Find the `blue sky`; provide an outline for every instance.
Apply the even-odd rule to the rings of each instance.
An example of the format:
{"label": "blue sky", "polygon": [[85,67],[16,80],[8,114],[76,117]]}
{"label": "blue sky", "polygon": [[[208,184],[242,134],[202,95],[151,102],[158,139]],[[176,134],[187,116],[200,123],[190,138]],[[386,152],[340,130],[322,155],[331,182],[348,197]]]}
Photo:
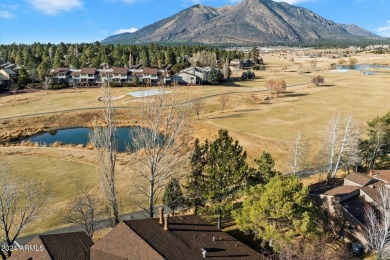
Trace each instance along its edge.
{"label": "blue sky", "polygon": [[[198,3],[211,6],[222,6],[228,4],[236,4],[240,0],[0,0],[0,44],[46,42],[57,43],[62,42],[71,43],[100,41],[107,37],[118,32],[131,31],[142,27],[172,15],[185,8]],[[382,36],[390,37],[390,0],[285,0],[285,2],[307,8],[326,18],[339,23],[354,23],[370,31]]]}

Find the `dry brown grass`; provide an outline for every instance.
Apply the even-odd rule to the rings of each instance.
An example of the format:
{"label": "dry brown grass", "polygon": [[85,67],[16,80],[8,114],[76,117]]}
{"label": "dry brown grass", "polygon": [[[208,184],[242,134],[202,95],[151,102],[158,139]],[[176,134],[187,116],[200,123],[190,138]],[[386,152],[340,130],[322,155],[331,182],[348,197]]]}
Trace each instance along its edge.
{"label": "dry brown grass", "polygon": [[[265,150],[270,151],[275,158],[277,169],[284,171],[288,170],[286,159],[289,153],[289,147],[297,129],[302,129],[311,145],[308,157],[313,161],[318,161],[318,153],[321,147],[321,141],[326,121],[337,113],[354,114],[364,130],[365,122],[390,110],[388,86],[390,85],[390,77],[386,74],[367,76],[351,71],[347,73],[333,73],[329,72],[330,64],[338,61],[327,57],[317,59],[318,71],[304,75],[298,73],[303,70],[300,66],[311,59],[299,53],[292,52],[283,57],[276,54],[264,54],[267,71],[255,71],[256,79],[251,81],[237,81],[228,83],[223,86],[195,86],[190,88],[190,95],[197,97],[204,97],[205,105],[201,113],[201,120],[195,120],[194,129],[194,137],[213,139],[217,136],[218,129],[223,128],[228,129],[232,137],[238,140],[248,153],[248,162],[253,165],[253,159],[258,157]],[[101,115],[101,110],[91,111],[79,111],[1,120],[6,117],[79,108],[98,107],[102,105],[96,100],[102,95],[99,89],[82,89],[43,91],[0,97],[0,138],[28,135],[44,130],[55,129],[74,126],[88,126]],[[80,175],[98,191],[97,179],[94,167],[95,161],[93,151],[88,149],[62,148],[40,148],[27,143],[25,147],[0,147],[1,160],[9,163],[12,168],[22,174],[33,174],[39,179],[47,182],[51,181],[56,191],[46,220],[34,227],[30,231],[40,231],[65,225],[58,215],[58,209],[66,207],[66,203],[77,194],[65,177],[69,175]],[[134,157],[122,154],[118,158],[118,188],[121,199],[121,212],[127,212],[137,209],[130,200],[141,200],[132,189],[131,180],[135,178],[132,169]],[[287,94],[282,94],[277,101],[272,99],[268,105],[261,102],[253,102],[253,94],[261,99],[267,96],[264,85],[268,79],[283,78],[288,85],[300,84],[287,89]],[[114,101],[114,106],[124,106],[128,108],[117,110],[117,118],[120,125],[137,125],[137,119],[131,116],[132,107],[137,105],[137,99],[127,96]],[[360,54],[356,56],[360,63],[385,63],[389,56]],[[323,86],[315,87],[308,76],[321,74],[325,79]],[[141,88],[114,88],[113,97],[120,97],[131,91],[139,90]],[[218,98],[223,92],[230,98],[222,115]],[[318,175],[304,180],[307,185],[320,179]],[[188,91],[188,86],[173,90],[180,92]],[[241,71],[233,71],[233,77],[241,76]],[[294,62],[289,61],[294,56]],[[306,67],[304,71],[311,72]]]}

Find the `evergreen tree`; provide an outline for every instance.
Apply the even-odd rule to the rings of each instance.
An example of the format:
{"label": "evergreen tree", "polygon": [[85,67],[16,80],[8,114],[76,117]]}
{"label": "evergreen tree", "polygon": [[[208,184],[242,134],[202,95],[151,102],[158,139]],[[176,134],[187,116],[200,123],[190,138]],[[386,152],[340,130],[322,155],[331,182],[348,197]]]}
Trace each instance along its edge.
{"label": "evergreen tree", "polygon": [[26,87],[31,81],[29,75],[27,71],[24,67],[22,67],[19,69],[18,76],[18,83],[19,87]]}
{"label": "evergreen tree", "polygon": [[218,228],[221,228],[221,222],[224,214],[232,209],[234,197],[237,191],[242,188],[247,178],[248,170],[248,166],[245,160],[247,156],[246,153],[240,145],[230,137],[227,130],[219,130],[218,137],[214,142],[210,143],[207,156],[208,160],[204,170],[206,187],[205,194],[210,205],[209,211],[218,217]]}
{"label": "evergreen tree", "polygon": [[221,71],[216,69],[212,69],[208,74],[207,77],[207,81],[208,83],[213,85],[217,85],[223,82],[224,76],[221,72]]}
{"label": "evergreen tree", "polygon": [[257,238],[270,242],[274,250],[278,251],[282,245],[293,241],[298,243],[316,232],[316,220],[313,212],[313,208],[308,195],[308,188],[303,186],[299,179],[296,175],[275,175],[267,184],[251,187],[248,193],[241,209],[234,212],[234,218],[240,230],[253,232]]}
{"label": "evergreen tree", "polygon": [[369,171],[375,167],[376,169],[387,168],[390,163],[390,112],[380,117],[379,116],[367,123],[368,125],[368,140],[363,140],[360,144],[361,156],[364,162],[364,168]]}
{"label": "evergreen tree", "polygon": [[194,206],[194,214],[198,214],[199,207],[203,207],[206,201],[205,194],[205,187],[203,171],[205,166],[207,162],[207,153],[209,145],[207,139],[205,144],[201,146],[197,137],[194,146],[194,150],[191,156],[191,173],[187,177],[187,181],[185,186],[186,190],[186,200],[189,207]]}
{"label": "evergreen tree", "polygon": [[173,177],[166,187],[163,197],[163,203],[168,206],[171,210],[173,215],[175,214],[175,210],[180,208],[184,206],[184,197],[178,179],[174,178]]}
{"label": "evergreen tree", "polygon": [[250,53],[250,59],[251,57],[256,64],[259,56],[259,49],[258,51],[257,46],[254,45],[251,50]]}
{"label": "evergreen tree", "polygon": [[271,154],[265,151],[261,154],[261,155],[259,159],[255,159],[255,162],[257,166],[257,170],[252,170],[252,173],[248,181],[252,184],[260,184],[258,183],[264,184],[268,183],[270,179],[274,177],[277,173],[273,168],[275,165],[274,161]]}

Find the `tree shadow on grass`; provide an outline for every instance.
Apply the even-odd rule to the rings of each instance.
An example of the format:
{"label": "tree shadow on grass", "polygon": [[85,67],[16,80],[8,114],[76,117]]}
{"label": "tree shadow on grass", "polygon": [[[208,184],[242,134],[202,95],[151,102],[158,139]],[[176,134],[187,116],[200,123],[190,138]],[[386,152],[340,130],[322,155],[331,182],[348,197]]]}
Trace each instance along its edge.
{"label": "tree shadow on grass", "polygon": [[283,95],[278,98],[285,97],[298,97],[310,95],[307,93],[299,93],[289,92],[285,92],[284,95]]}

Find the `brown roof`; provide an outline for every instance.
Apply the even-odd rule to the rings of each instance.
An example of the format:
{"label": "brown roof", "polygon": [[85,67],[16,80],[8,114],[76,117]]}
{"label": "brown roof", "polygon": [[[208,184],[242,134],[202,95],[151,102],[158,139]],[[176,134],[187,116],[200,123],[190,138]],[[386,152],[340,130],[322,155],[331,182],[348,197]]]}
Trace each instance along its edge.
{"label": "brown roof", "polygon": [[351,198],[340,203],[341,205],[349,214],[343,216],[348,219],[348,216],[351,216],[361,224],[365,224],[365,217],[364,209],[367,204],[368,206],[368,203],[360,196],[356,196]]}
{"label": "brown roof", "polygon": [[[89,260],[90,254],[90,248],[93,244],[93,241],[89,238],[85,232],[76,232],[72,233],[53,234],[45,235],[41,235],[32,240],[28,245],[37,245],[39,250],[41,245],[43,245],[45,250],[28,251],[24,251],[16,254],[11,259],[25,260],[30,259],[41,259],[70,260]],[[48,254],[51,257],[47,258]]]}
{"label": "brown roof", "polygon": [[379,204],[381,199],[380,198],[380,194],[378,190],[370,187],[368,186],[361,188],[361,191],[365,194],[363,195],[367,195],[369,197],[378,204]]}
{"label": "brown roof", "polygon": [[[104,255],[108,259],[114,259],[109,257],[118,257],[116,259],[153,259],[149,257],[155,254],[155,259],[182,260],[203,259],[202,254],[202,248],[207,249],[207,257],[231,259],[266,259],[261,254],[245,245],[229,235],[203,220],[199,216],[193,215],[188,216],[174,217],[169,218],[169,230],[165,231],[157,219],[132,220],[123,222],[130,230],[124,232],[124,225],[121,224],[116,227],[108,234],[94,245],[91,250],[91,255],[99,253]],[[132,232],[142,239],[134,239]],[[111,249],[111,254],[109,253],[108,244],[112,244]],[[122,248],[123,243],[122,241],[126,241],[125,249]],[[117,247],[117,241],[121,241],[119,245]],[[214,236],[217,241],[212,241]],[[140,242],[144,240],[144,245]]]}
{"label": "brown roof", "polygon": [[128,69],[126,68],[113,68],[113,73],[116,74],[126,74],[128,73]]}
{"label": "brown roof", "polygon": [[95,74],[96,72],[96,68],[81,68],[81,73],[84,74]]}
{"label": "brown roof", "polygon": [[349,174],[345,177],[345,180],[347,180],[357,184],[361,186],[365,186],[373,182],[374,179],[371,177],[367,175],[361,173],[353,172]]}
{"label": "brown roof", "polygon": [[342,186],[336,187],[325,192],[324,195],[337,197],[341,197],[359,189],[361,187],[357,186],[353,186],[345,185],[346,186]]}
{"label": "brown roof", "polygon": [[144,69],[143,67],[143,73],[146,74],[156,74],[158,73],[158,69],[156,68],[149,68],[145,67]]}
{"label": "brown roof", "polygon": [[52,74],[60,73],[64,73],[68,71],[68,68],[55,68],[52,72]]}
{"label": "brown roof", "polygon": [[385,182],[388,184],[390,184],[390,170],[375,170],[373,173],[375,174],[374,177],[375,178]]}
{"label": "brown roof", "polygon": [[78,76],[82,73],[79,71],[73,71],[69,74],[72,76]]}
{"label": "brown roof", "polygon": [[89,238],[85,232],[75,232],[73,233],[56,234],[46,235],[41,235],[39,236],[46,248],[52,259],[61,260],[70,260],[68,259],[76,260],[81,259],[79,260],[89,259],[90,248],[93,244],[93,241]]}
{"label": "brown roof", "polygon": [[326,192],[335,188],[343,185],[343,179],[338,178],[334,178],[329,180],[329,182],[325,181],[324,181],[310,185],[309,188],[309,194],[312,195],[322,195],[326,193]]}

